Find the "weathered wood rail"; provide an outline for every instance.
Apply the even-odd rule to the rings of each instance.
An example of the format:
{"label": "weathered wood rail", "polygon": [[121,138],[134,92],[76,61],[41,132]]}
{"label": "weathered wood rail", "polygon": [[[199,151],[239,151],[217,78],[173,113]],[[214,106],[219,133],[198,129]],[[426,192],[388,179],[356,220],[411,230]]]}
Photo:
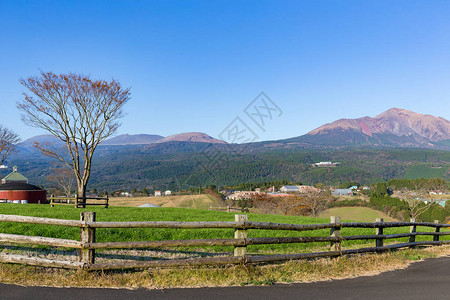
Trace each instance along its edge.
{"label": "weathered wood rail", "polygon": [[[109,197],[107,196],[105,197],[77,197],[76,200],[76,207],[79,208],[85,208],[86,206],[93,205],[100,205],[106,207],[104,208],[108,208],[109,204]],[[89,201],[91,200],[95,201],[93,202]]]}
{"label": "weathered wood rail", "polygon": [[220,211],[233,212],[248,212],[248,209],[244,208],[234,207],[229,206],[223,207],[213,207],[211,206],[208,210]]}
{"label": "weathered wood rail", "polygon": [[103,206],[106,208],[110,207],[109,206],[109,198],[108,196],[104,197],[56,197],[52,195],[48,200],[52,208],[56,205],[73,205],[77,208],[84,208],[87,206],[94,205],[99,205]]}
{"label": "weathered wood rail", "polygon": [[72,204],[72,205],[76,204],[76,197],[56,197],[52,195],[50,196],[52,197],[48,198],[48,202],[50,203],[51,207],[53,207],[56,205],[65,205]]}
{"label": "weathered wood rail", "polygon": [[[372,223],[341,223],[340,217],[331,217],[331,223],[321,224],[285,224],[265,222],[252,222],[247,220],[247,215],[235,215],[235,222],[222,222],[218,221],[204,222],[153,221],[141,222],[99,222],[95,220],[95,213],[89,212],[82,212],[79,220],[66,220],[47,218],[11,215],[0,215],[0,222],[9,222],[76,227],[80,227],[80,241],[76,240],[0,233],[0,242],[8,244],[16,244],[35,245],[79,249],[79,261],[65,261],[11,254],[0,253],[0,262],[52,267],[69,268],[81,268],[91,270],[122,269],[178,266],[189,265],[208,265],[273,262],[309,258],[334,257],[350,254],[389,251],[387,250],[424,245],[439,245],[450,243],[450,240],[439,240],[440,236],[450,235],[450,231],[441,232],[440,228],[449,228],[450,224],[440,224],[437,220],[433,223],[421,222],[384,222],[381,218]],[[234,229],[234,238],[224,239],[205,239],[119,242],[96,242],[96,228],[156,228],[195,229],[208,228],[225,229]],[[164,260],[113,262],[95,263],[95,251],[99,249],[155,249],[175,247],[200,247],[203,246],[234,246],[234,256],[222,257],[207,257]],[[252,255],[247,252],[247,246],[252,245],[300,243],[311,243],[314,242],[326,242],[331,244],[331,251],[291,254],[265,255]],[[292,231],[298,232],[325,229],[330,229],[330,236],[266,237],[257,237],[249,238],[247,234],[249,229]],[[375,240],[375,247],[342,250],[342,242],[353,240]],[[375,234],[363,235],[344,236],[340,233],[342,228],[375,228]],[[383,234],[383,228],[404,227],[410,226],[410,233]],[[409,242],[388,245],[384,245],[385,240],[409,237]],[[417,232],[417,226],[434,228],[434,232]],[[432,241],[415,241],[416,236],[432,236]]]}

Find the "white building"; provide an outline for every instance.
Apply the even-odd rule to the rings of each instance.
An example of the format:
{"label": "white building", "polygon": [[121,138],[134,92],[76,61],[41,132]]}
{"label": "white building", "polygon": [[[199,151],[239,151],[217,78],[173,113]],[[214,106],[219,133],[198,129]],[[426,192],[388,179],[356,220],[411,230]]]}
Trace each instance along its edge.
{"label": "white building", "polygon": [[301,193],[316,192],[320,192],[320,190],[312,186],[302,185],[285,185],[287,186],[283,186],[280,188],[280,192],[296,192]]}

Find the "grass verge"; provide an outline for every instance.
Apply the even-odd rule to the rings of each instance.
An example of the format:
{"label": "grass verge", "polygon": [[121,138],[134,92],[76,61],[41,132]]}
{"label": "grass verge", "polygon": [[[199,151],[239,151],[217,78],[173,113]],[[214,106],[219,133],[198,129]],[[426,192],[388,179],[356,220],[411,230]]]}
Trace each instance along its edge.
{"label": "grass verge", "polygon": [[137,271],[118,271],[90,272],[79,270],[67,270],[9,264],[0,264],[0,281],[4,283],[24,285],[66,287],[93,287],[116,288],[145,288],[154,289],[180,287],[199,287],[253,285],[268,285],[279,283],[313,282],[349,278],[360,276],[371,276],[384,272],[407,267],[410,263],[426,258],[446,256],[450,255],[450,245],[439,246],[417,249],[410,249],[380,254],[370,254],[340,257],[333,259],[327,259],[291,261],[280,264],[258,265],[247,265],[212,267],[194,267],[163,269],[149,269]]}

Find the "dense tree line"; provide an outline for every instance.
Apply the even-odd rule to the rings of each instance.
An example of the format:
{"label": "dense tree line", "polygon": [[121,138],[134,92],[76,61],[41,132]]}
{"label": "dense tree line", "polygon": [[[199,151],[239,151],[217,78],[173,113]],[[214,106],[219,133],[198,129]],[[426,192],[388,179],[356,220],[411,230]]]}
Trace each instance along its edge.
{"label": "dense tree line", "polygon": [[[281,182],[298,183],[313,185],[320,184],[345,187],[353,185],[368,185],[396,178],[402,178],[409,167],[416,165],[440,165],[448,169],[450,158],[449,151],[422,150],[336,150],[281,149],[261,151],[252,150],[251,147],[242,153],[226,153],[223,160],[218,161],[204,153],[207,146],[201,143],[171,143],[164,145],[137,147],[126,146],[120,147],[102,147],[95,156],[89,189],[106,190],[110,192],[119,189],[130,190],[135,187],[139,190],[145,189],[163,189],[167,188],[172,190],[205,187],[211,185],[222,186],[237,186],[250,183],[252,188],[257,183]],[[44,185],[51,169],[50,164],[44,160],[36,157],[31,159],[16,156],[14,160],[9,159],[8,165],[18,165],[31,182]],[[312,163],[321,161],[340,161],[340,166],[332,168],[316,168]],[[390,183],[397,186],[400,182],[388,181]]]}
{"label": "dense tree line", "polygon": [[370,201],[368,204],[369,207],[382,211],[392,217],[400,220],[407,221],[412,217],[415,217],[417,221],[433,222],[435,219],[445,223],[450,215],[450,205],[442,206],[437,203],[426,203],[420,200],[413,199],[413,202],[390,196],[390,191],[384,183],[376,184],[376,188],[372,192],[370,196]]}
{"label": "dense tree line", "polygon": [[441,178],[434,178],[428,179],[424,178],[416,179],[398,179],[396,178],[388,180],[387,185],[394,190],[405,189],[412,191],[423,190],[427,191],[434,190],[440,190],[444,191],[447,190],[447,184],[445,180]]}

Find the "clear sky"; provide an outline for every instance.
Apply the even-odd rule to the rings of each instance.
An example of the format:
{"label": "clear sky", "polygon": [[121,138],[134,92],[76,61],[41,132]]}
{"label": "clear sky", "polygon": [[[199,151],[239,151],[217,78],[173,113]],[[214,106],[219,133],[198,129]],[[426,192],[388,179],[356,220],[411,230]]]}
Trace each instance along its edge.
{"label": "clear sky", "polygon": [[[216,137],[238,116],[254,130],[261,140],[288,138],[304,134],[323,124],[342,118],[372,117],[392,107],[398,107],[450,119],[450,1],[333,1],[232,1],[169,1],[0,1],[0,123],[14,130],[24,139],[45,132],[23,125],[15,105],[21,98],[22,89],[17,80],[40,73],[38,69],[60,73],[73,72],[88,74],[97,79],[118,79],[125,87],[131,87],[132,98],[125,108],[127,114],[118,133],[170,135],[183,132],[200,131]],[[261,91],[265,92],[284,113],[267,124],[264,132],[245,117],[244,109]]]}

